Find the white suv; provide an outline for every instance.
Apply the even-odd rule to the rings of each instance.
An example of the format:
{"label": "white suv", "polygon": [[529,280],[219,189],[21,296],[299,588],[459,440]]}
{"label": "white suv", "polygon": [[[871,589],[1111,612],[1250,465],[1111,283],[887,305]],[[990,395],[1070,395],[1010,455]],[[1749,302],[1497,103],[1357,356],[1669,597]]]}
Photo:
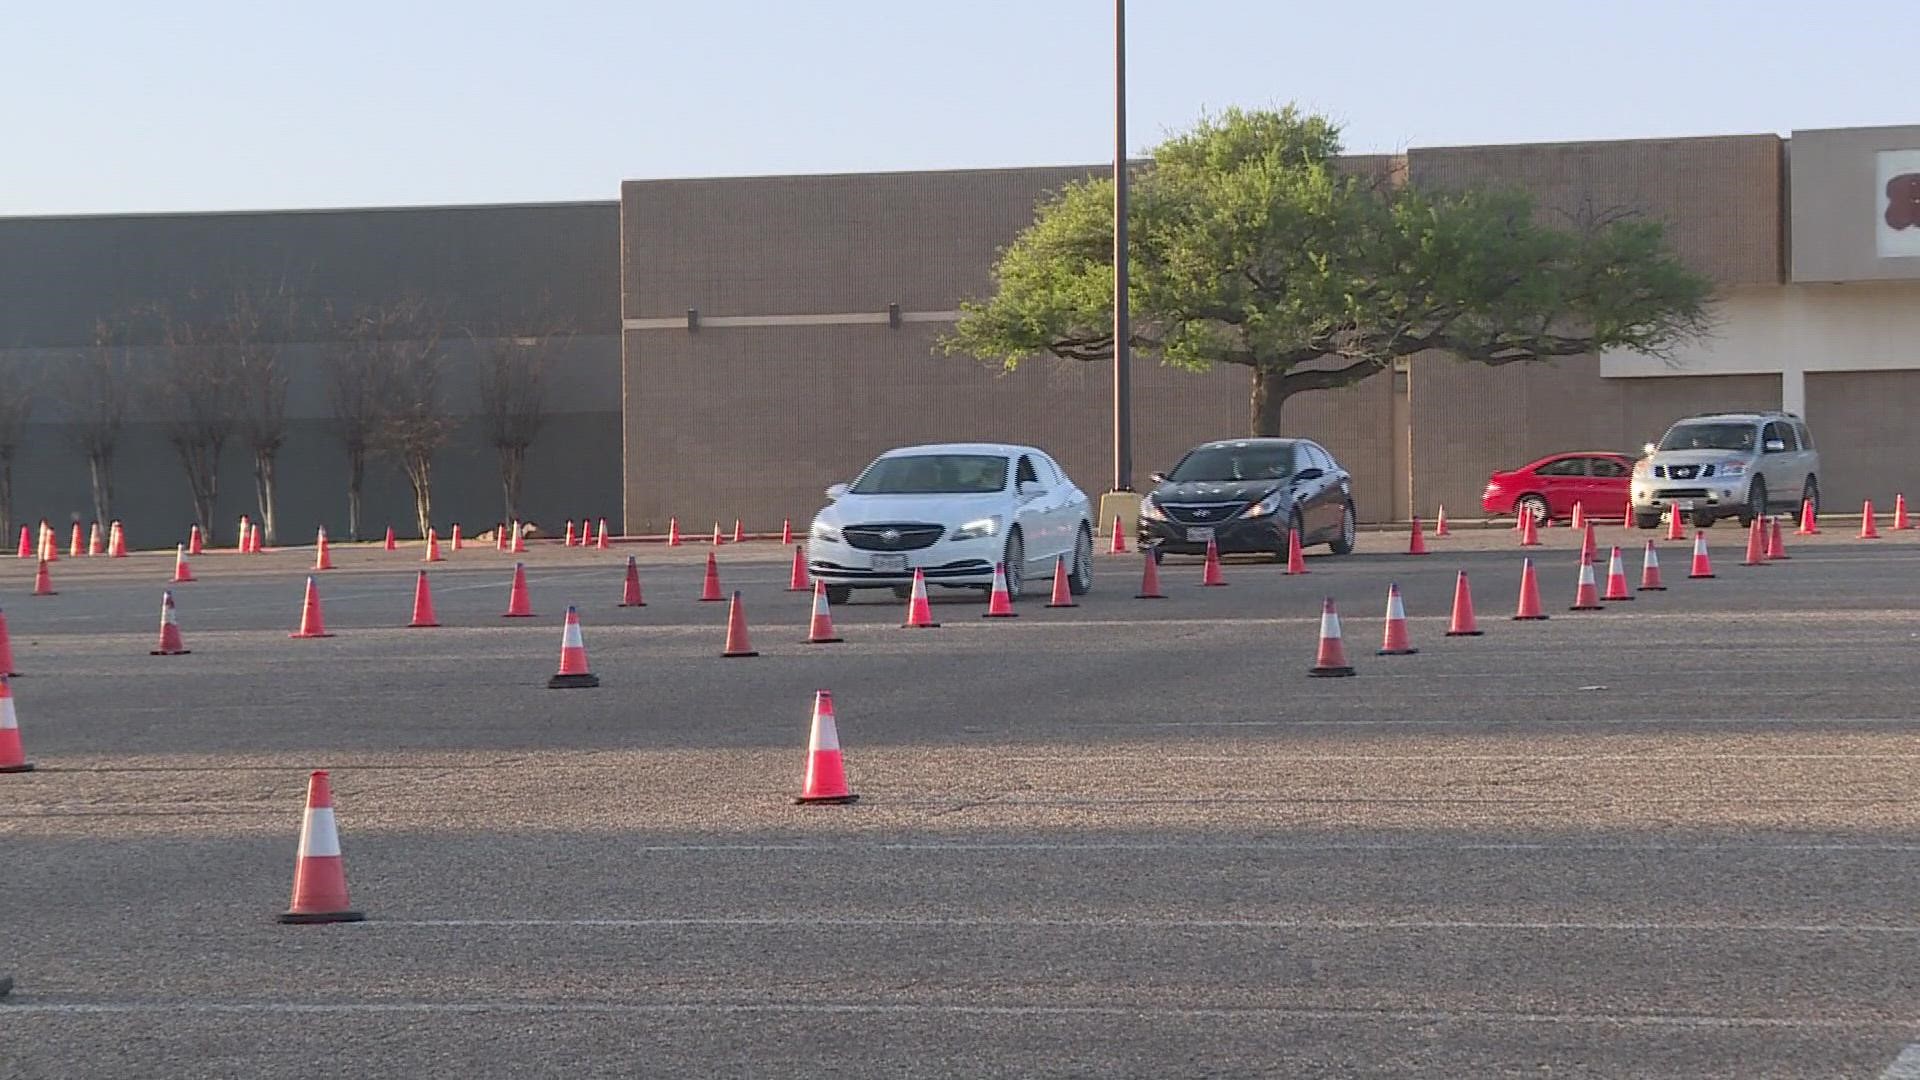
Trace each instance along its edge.
{"label": "white suv", "polygon": [[968,443],[908,447],[889,451],[873,461],[851,484],[837,484],[826,490],[831,501],[812,521],[807,557],[810,575],[826,584],[830,603],[844,603],[855,589],[887,588],[906,597],[916,568],[931,585],[990,588],[995,564],[1005,562],[1009,588],[1018,595],[1025,581],[1050,574],[1057,557],[1068,559],[1070,589],[1078,596],[1091,589],[1093,528],[1091,502],[1050,456],[1032,446]]}
{"label": "white suv", "polygon": [[1773,511],[1798,509],[1804,500],[1819,508],[1819,456],[1805,422],[1794,414],[1782,412],[1706,413],[1675,421],[1658,444],[1649,444],[1634,470],[1630,489],[1637,526],[1655,528],[1662,514],[1677,505],[1696,527],[1707,528],[1718,518],[1737,517],[1743,527]]}

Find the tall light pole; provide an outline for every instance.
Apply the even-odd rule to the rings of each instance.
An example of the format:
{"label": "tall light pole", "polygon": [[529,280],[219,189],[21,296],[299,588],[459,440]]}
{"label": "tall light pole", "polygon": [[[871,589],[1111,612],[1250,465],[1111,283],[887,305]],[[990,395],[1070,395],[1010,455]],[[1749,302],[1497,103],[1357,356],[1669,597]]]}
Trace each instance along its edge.
{"label": "tall light pole", "polygon": [[1128,303],[1128,190],[1127,186],[1125,0],[1115,0],[1114,46],[1114,151],[1113,170],[1114,195],[1113,424],[1113,492],[1132,491],[1132,457],[1130,413],[1130,323]]}

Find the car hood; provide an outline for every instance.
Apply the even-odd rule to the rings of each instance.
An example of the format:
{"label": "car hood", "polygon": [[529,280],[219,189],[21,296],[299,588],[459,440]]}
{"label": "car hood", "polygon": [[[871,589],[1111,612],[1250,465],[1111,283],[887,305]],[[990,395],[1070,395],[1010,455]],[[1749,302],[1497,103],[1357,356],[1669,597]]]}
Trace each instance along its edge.
{"label": "car hood", "polygon": [[1190,503],[1256,501],[1283,486],[1283,482],[1271,480],[1251,481],[1200,481],[1180,483],[1170,482],[1163,484],[1155,490],[1153,497],[1159,502]]}
{"label": "car hood", "polygon": [[900,495],[869,495],[847,494],[819,511],[815,520],[828,524],[840,526],[868,523],[898,523],[921,522],[955,526],[990,515],[1007,513],[1012,499],[1003,493],[982,494]]}

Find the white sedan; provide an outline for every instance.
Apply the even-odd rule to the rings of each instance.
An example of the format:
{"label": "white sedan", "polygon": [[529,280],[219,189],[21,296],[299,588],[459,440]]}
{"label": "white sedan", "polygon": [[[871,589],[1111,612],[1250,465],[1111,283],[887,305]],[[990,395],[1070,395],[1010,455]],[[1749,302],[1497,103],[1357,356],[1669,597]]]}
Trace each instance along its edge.
{"label": "white sedan", "polygon": [[851,484],[836,484],[826,490],[831,502],[813,519],[808,546],[808,572],[826,585],[830,603],[845,603],[854,589],[889,588],[902,598],[909,594],[914,570],[921,570],[930,585],[990,588],[995,565],[1004,562],[1010,591],[1019,595],[1026,580],[1049,580],[1057,557],[1067,559],[1071,592],[1081,596],[1091,588],[1094,526],[1090,501],[1049,455],[1033,447],[1005,444],[967,443],[918,446],[891,450],[873,461]]}

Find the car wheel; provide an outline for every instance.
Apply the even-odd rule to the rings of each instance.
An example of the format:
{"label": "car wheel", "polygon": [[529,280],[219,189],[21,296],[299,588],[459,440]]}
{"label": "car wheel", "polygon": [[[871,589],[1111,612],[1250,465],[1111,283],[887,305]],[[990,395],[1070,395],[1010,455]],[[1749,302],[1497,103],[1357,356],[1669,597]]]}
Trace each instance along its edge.
{"label": "car wheel", "polygon": [[1699,529],[1710,529],[1714,523],[1715,519],[1711,511],[1706,509],[1695,509],[1690,516],[1692,526]]}
{"label": "car wheel", "polygon": [[1339,533],[1329,544],[1332,553],[1341,556],[1349,555],[1354,551],[1357,539],[1357,518],[1354,504],[1350,501],[1344,505]]}
{"label": "car wheel", "polygon": [[1757,477],[1750,484],[1747,504],[1737,517],[1742,527],[1751,527],[1754,522],[1766,517],[1768,504],[1766,483],[1763,478]]}
{"label": "car wheel", "polygon": [[1022,534],[1017,529],[1009,533],[1003,556],[1004,571],[1009,594],[1018,598],[1023,592],[1025,554]]}
{"label": "car wheel", "polygon": [[1532,516],[1536,525],[1544,526],[1549,523],[1550,509],[1545,497],[1535,494],[1521,496],[1515,503],[1515,515],[1526,514]]}
{"label": "car wheel", "polygon": [[853,590],[850,586],[838,585],[828,585],[825,589],[826,598],[831,606],[841,606],[850,602]]}
{"label": "car wheel", "polygon": [[1658,528],[1661,518],[1659,514],[1645,514],[1635,513],[1634,523],[1637,528],[1643,530],[1650,530]]}
{"label": "car wheel", "polygon": [[1093,541],[1090,528],[1083,522],[1078,532],[1074,552],[1074,559],[1069,576],[1069,593],[1074,596],[1084,596],[1090,591],[1093,581],[1092,565],[1093,561]]}
{"label": "car wheel", "polygon": [[893,595],[899,600],[906,601],[912,599],[913,589],[910,584],[908,585],[896,585],[892,586]]}
{"label": "car wheel", "polygon": [[1802,502],[1803,506],[1811,504],[1814,514],[1818,515],[1820,508],[1820,495],[1817,478],[1810,475],[1803,485]]}

